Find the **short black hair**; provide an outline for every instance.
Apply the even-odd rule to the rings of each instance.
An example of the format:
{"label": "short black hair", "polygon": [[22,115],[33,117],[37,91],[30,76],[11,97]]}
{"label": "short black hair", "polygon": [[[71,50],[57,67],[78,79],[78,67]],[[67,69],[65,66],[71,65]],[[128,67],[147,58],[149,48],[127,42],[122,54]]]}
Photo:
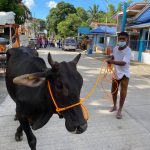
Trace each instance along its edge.
{"label": "short black hair", "polygon": [[125,37],[129,38],[129,34],[126,32],[120,32],[119,34],[118,32],[118,37],[121,36],[127,36]]}

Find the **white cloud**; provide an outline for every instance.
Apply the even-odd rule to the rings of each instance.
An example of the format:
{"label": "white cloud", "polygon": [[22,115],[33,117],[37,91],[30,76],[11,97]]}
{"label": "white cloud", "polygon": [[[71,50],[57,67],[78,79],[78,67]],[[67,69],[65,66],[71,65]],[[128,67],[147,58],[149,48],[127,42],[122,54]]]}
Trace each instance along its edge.
{"label": "white cloud", "polygon": [[24,0],[22,1],[28,8],[32,8],[30,7],[34,6],[35,2],[34,4],[34,0]]}
{"label": "white cloud", "polygon": [[50,8],[56,8],[57,3],[56,2],[52,0],[53,1],[49,1],[48,6]]}

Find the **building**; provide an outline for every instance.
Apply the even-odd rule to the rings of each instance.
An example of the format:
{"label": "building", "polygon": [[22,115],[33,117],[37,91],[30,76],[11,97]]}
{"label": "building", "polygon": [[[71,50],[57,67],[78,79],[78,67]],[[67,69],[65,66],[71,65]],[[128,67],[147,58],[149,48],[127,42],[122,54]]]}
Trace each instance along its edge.
{"label": "building", "polygon": [[115,46],[117,41],[117,37],[116,33],[117,27],[115,26],[101,25],[95,29],[91,30],[91,34],[93,35],[93,50],[97,51],[104,52],[107,47],[111,48],[111,49]]}
{"label": "building", "polygon": [[[126,15],[127,15],[126,26],[126,30],[129,34],[129,46],[131,47],[132,51],[131,59],[134,60],[148,64],[150,64],[150,25],[150,3],[146,3],[142,2],[140,3],[136,3],[131,6],[127,8]],[[117,20],[117,32],[119,32],[121,31],[121,27],[123,12],[119,12],[115,17]]]}

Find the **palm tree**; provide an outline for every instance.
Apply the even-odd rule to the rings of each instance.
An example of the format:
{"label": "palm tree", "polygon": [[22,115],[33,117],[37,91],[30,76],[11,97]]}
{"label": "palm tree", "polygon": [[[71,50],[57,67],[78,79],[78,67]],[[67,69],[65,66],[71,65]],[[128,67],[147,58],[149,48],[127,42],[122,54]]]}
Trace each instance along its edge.
{"label": "palm tree", "polygon": [[99,11],[99,5],[94,4],[91,8],[90,6],[88,11],[90,16],[90,20],[93,21],[98,21]]}

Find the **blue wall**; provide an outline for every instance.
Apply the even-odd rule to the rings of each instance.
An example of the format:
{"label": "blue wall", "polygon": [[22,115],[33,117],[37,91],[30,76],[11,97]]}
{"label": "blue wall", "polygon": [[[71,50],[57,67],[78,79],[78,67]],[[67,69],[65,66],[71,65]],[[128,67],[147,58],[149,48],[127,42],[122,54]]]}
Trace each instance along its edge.
{"label": "blue wall", "polygon": [[78,27],[78,33],[81,34],[89,34],[90,32],[90,28],[88,27]]}

